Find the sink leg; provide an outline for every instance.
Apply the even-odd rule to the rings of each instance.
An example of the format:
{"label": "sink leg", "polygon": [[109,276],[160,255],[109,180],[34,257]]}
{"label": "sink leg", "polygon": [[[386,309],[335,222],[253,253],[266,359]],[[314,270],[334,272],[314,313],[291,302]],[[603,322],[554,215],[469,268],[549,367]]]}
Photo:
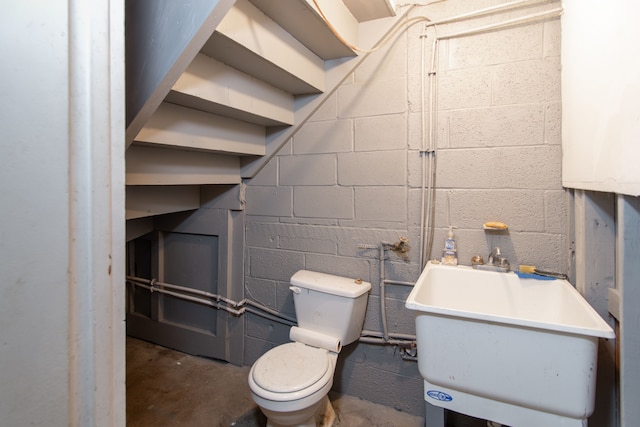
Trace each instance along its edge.
{"label": "sink leg", "polygon": [[445,421],[444,408],[438,407],[431,404],[425,401],[425,427],[445,427]]}

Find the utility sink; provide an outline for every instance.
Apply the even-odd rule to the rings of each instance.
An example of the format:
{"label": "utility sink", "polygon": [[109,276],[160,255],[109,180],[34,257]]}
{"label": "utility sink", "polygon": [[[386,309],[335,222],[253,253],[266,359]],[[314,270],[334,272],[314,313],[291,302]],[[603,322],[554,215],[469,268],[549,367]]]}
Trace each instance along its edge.
{"label": "utility sink", "polygon": [[419,370],[424,380],[426,401],[436,406],[511,426],[541,427],[554,426],[585,426],[594,408],[598,338],[614,339],[615,335],[610,326],[603,320],[570,283],[564,280],[538,280],[534,278],[522,279],[512,272],[508,273],[476,270],[466,266],[449,266],[429,262],[420,276],[406,302],[406,307],[416,311],[416,328]]}

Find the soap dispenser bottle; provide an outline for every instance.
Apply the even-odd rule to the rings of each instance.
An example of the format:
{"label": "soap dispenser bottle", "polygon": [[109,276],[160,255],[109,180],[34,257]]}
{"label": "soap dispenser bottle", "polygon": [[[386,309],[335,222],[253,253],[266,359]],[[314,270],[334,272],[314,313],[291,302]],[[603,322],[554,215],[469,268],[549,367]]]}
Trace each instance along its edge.
{"label": "soap dispenser bottle", "polygon": [[442,252],[441,263],[447,265],[457,265],[458,263],[457,251],[456,244],[453,233],[453,228],[451,225],[449,228],[448,236],[445,240],[444,248]]}

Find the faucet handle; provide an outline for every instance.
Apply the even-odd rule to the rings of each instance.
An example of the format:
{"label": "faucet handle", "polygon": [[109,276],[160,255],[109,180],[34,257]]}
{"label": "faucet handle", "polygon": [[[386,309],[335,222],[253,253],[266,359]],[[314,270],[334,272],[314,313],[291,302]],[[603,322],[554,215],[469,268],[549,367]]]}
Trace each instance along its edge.
{"label": "faucet handle", "polygon": [[490,264],[494,264],[495,258],[495,257],[499,257],[501,256],[501,252],[499,247],[496,246],[490,253],[488,257],[488,263]]}

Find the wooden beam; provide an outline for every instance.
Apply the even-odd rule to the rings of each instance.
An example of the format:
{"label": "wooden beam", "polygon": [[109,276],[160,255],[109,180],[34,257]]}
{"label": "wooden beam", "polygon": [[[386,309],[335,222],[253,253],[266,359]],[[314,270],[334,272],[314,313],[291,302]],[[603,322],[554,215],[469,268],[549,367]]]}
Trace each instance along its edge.
{"label": "wooden beam", "polygon": [[620,318],[619,337],[620,369],[619,373],[620,383],[620,427],[629,427],[636,426],[640,417],[640,361],[640,211],[640,198],[618,195],[617,200],[617,212],[618,220],[616,260],[617,267],[616,272],[617,289],[620,293]]}
{"label": "wooden beam", "polygon": [[[574,205],[575,251],[576,288],[603,318],[614,328],[615,322],[608,312],[608,302],[609,290],[614,287],[615,269],[616,226],[615,221],[615,194],[575,190]],[[600,340],[598,350],[598,364],[595,411],[588,421],[593,425],[616,425],[617,420],[616,387],[616,369],[615,362],[616,342],[612,340]]]}

